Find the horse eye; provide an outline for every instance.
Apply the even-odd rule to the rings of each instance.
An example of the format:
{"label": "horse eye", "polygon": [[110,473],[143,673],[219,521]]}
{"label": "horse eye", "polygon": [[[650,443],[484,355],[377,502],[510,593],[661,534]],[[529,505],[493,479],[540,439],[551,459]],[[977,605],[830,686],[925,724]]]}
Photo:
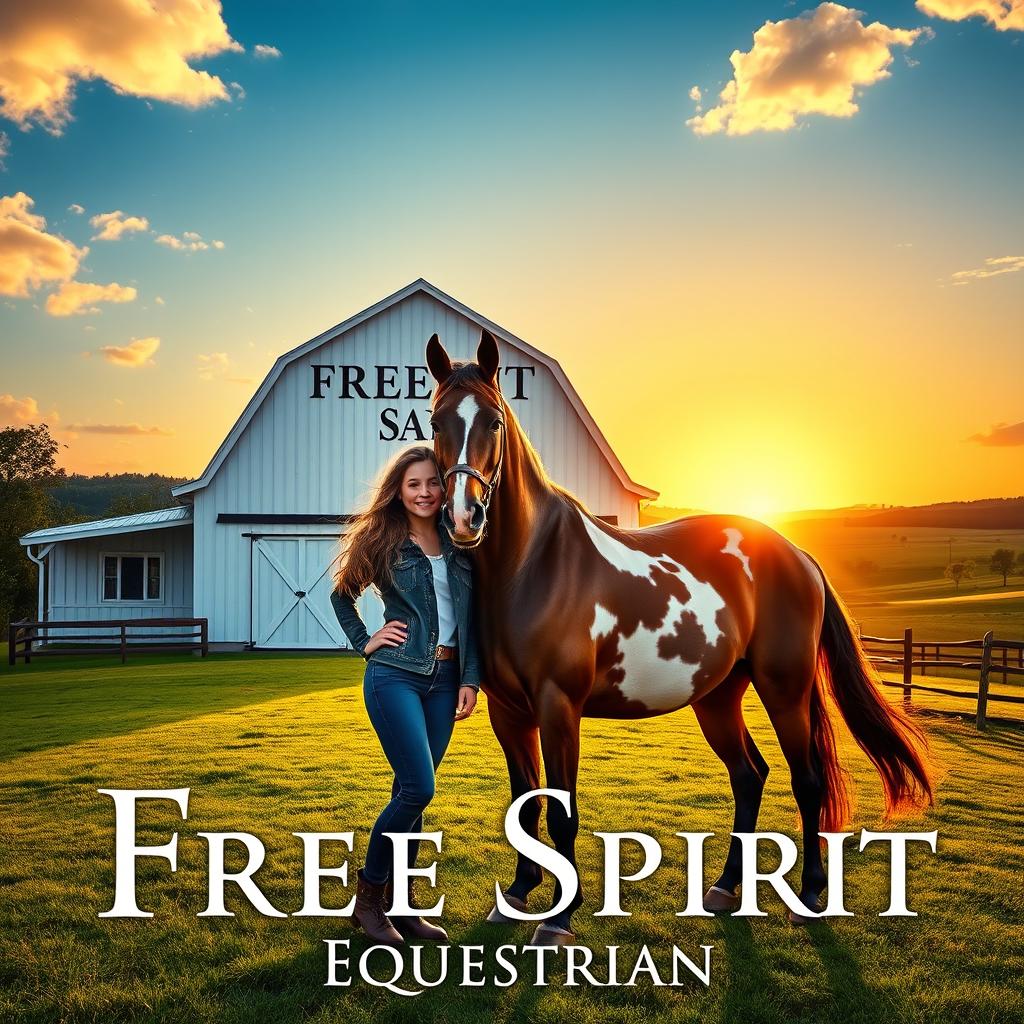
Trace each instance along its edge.
{"label": "horse eye", "polygon": [[500,419],[495,419],[490,425],[490,431],[496,432],[500,429],[501,423]]}

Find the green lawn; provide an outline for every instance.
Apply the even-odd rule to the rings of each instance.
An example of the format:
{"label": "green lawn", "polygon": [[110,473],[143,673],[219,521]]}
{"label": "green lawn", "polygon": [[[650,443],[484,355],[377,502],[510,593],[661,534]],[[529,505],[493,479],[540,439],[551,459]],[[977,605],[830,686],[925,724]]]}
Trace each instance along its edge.
{"label": "green lawn", "polygon": [[[271,902],[289,912],[301,904],[301,846],[290,832],[356,830],[356,866],[373,818],[385,801],[391,778],[361,703],[361,661],[343,657],[216,655],[209,658],[141,656],[130,661],[53,659],[1,673],[0,761],[1,1019],[5,1021],[381,1022],[420,1019],[442,1021],[767,1021],[1019,1021],[1024,971],[1022,931],[1024,731],[999,725],[983,736],[953,718],[927,719],[939,775],[937,808],[894,826],[907,831],[939,830],[938,855],[911,851],[909,892],[916,919],[883,918],[889,858],[880,847],[847,856],[846,904],[857,916],[794,930],[773,894],[761,898],[768,918],[707,920],[675,917],[684,904],[681,831],[711,831],[706,876],[719,869],[731,823],[732,804],[724,771],[703,741],[690,712],[634,723],[585,722],[581,777],[580,859],[586,902],[576,918],[579,942],[598,948],[620,944],[624,960],[646,942],[659,960],[672,942],[696,958],[701,944],[713,945],[712,986],[591,988],[534,987],[523,980],[510,989],[446,986],[408,1000],[358,982],[348,989],[325,987],[325,937],[356,937],[345,920],[260,917],[229,890],[233,919],[196,918],[206,904],[206,846],[198,831],[250,831],[265,841],[269,857],[258,877]],[[491,904],[494,880],[509,882],[514,859],[500,825],[508,802],[504,763],[483,710],[457,728],[426,823],[446,837],[437,874],[452,943],[526,943],[531,925],[496,931],[481,922]],[[159,860],[139,862],[138,903],[156,914],[151,920],[98,919],[113,899],[113,804],[97,788],[192,788],[187,822],[165,805],[146,805],[139,815],[139,842],[156,844],[180,832],[178,873]],[[665,861],[651,879],[623,885],[629,918],[598,918],[601,848],[592,831],[645,831],[661,841]],[[795,809],[782,759],[760,706],[752,700],[747,721],[772,768],[759,828],[796,834]],[[843,751],[858,787],[854,829],[881,827],[879,786],[866,760],[847,742]],[[333,880],[323,884],[324,904],[346,902],[349,896]]]}

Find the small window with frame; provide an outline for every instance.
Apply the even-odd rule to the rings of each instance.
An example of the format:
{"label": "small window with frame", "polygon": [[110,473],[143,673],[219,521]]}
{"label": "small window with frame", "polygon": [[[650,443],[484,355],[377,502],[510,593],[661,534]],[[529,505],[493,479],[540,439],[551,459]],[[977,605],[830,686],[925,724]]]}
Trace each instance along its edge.
{"label": "small window with frame", "polygon": [[101,600],[105,602],[162,602],[162,553],[104,553],[101,557],[102,577]]}

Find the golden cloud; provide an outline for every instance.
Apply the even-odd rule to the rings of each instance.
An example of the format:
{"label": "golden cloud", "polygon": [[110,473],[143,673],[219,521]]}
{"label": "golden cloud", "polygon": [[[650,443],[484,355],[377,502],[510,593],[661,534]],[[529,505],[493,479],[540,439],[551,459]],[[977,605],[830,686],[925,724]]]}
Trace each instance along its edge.
{"label": "golden cloud", "polygon": [[132,367],[139,367],[150,364],[153,357],[160,345],[160,340],[157,336],[138,339],[133,339],[127,346],[102,346],[99,351],[107,361],[118,365]]}
{"label": "golden cloud", "polygon": [[987,433],[971,435],[967,440],[984,446],[1001,447],[1007,447],[1024,446],[1024,422],[1013,424],[998,424],[990,428]]}
{"label": "golden cloud", "polygon": [[985,19],[999,31],[1016,30],[1024,30],[1024,0],[917,0],[916,8],[929,16],[956,22],[977,16]]}
{"label": "golden cloud", "polygon": [[120,210],[96,215],[89,219],[92,226],[100,229],[97,234],[93,236],[93,240],[117,240],[127,233],[148,230],[149,224],[147,217],[127,216]]}
{"label": "golden cloud", "polygon": [[22,191],[12,196],[0,196],[0,294],[19,297],[28,297],[31,290],[50,282],[71,280],[77,271],[80,263],[88,252],[88,248],[79,248],[65,238],[47,232],[45,218],[30,211],[35,201]]}
{"label": "golden cloud", "polygon": [[158,4],[128,0],[49,0],[45,3],[5,3],[0,8],[0,108],[0,113],[25,128],[36,122],[57,135],[70,119],[75,81],[102,78],[118,93],[161,100],[194,108],[230,97],[222,79],[189,66],[192,60],[244,49],[231,38],[222,16],[220,0],[163,0]]}
{"label": "golden cloud", "polygon": [[229,358],[225,352],[215,352],[208,354],[198,354],[197,358],[199,365],[198,373],[202,380],[212,380],[216,375],[221,374],[229,368]]}
{"label": "golden cloud", "polygon": [[861,20],[862,12],[829,1],[797,17],[776,22],[768,21],[754,33],[750,52],[734,51],[730,58],[735,74],[719,95],[719,104],[685,122],[698,135],[724,134],[738,136],[757,131],[783,131],[793,128],[801,116],[813,114],[835,117],[850,117],[857,112],[856,90],[888,77],[894,46],[910,46],[930,29],[895,29],[878,22],[864,25]]}
{"label": "golden cloud", "polygon": [[0,423],[6,426],[24,424],[36,422],[40,417],[40,412],[36,400],[30,396],[26,396],[20,400],[15,398],[11,393],[0,395]]}
{"label": "golden cloud", "polygon": [[1024,270],[1024,256],[1005,256],[986,259],[981,267],[958,271],[952,275],[952,284],[957,285],[964,285],[976,280]]}
{"label": "golden cloud", "polygon": [[74,314],[95,313],[101,311],[92,303],[101,302],[126,303],[134,300],[137,296],[136,288],[129,286],[122,286],[116,283],[104,285],[85,282],[71,281],[65,283],[55,292],[48,296],[45,309],[50,315],[62,317]]}
{"label": "golden cloud", "polygon": [[173,431],[168,429],[155,426],[146,427],[136,423],[127,424],[71,424],[68,429],[77,433],[87,433],[111,435],[154,436],[162,436],[166,437],[173,436]]}

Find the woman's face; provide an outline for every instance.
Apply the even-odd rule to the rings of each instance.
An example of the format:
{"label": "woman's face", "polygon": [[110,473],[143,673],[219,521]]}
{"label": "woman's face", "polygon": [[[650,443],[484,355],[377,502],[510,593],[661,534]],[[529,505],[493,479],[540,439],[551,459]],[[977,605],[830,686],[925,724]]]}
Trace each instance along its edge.
{"label": "woman's face", "polygon": [[434,463],[429,460],[422,460],[410,464],[405,471],[400,493],[401,499],[408,516],[423,519],[435,518],[440,509],[442,497],[442,485]]}

